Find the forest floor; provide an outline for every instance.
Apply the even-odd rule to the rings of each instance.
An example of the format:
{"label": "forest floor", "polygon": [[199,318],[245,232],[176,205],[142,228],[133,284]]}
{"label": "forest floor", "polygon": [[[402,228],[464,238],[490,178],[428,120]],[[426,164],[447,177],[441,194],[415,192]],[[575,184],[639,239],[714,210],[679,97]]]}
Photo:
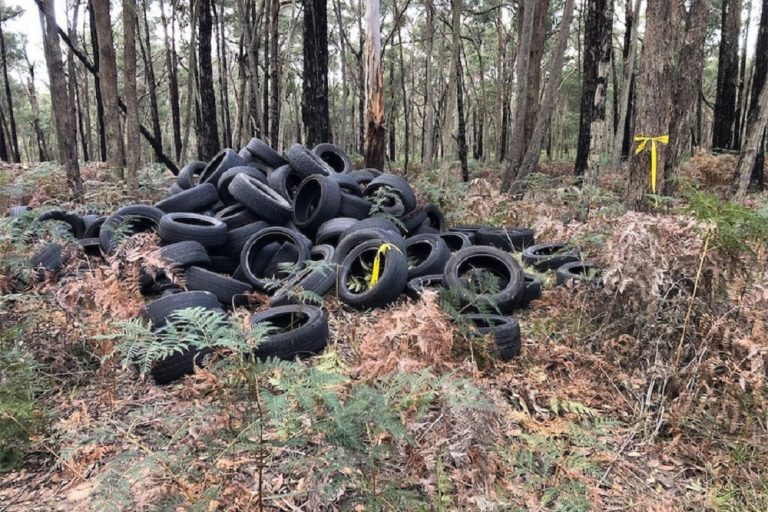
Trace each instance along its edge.
{"label": "forest floor", "polygon": [[[424,198],[440,204],[452,223],[532,226],[539,242],[566,240],[576,243],[603,269],[604,287],[576,286],[555,287],[552,276],[546,276],[543,298],[517,314],[523,333],[522,355],[506,364],[493,359],[483,341],[457,329],[432,294],[416,302],[404,298],[390,307],[363,314],[327,298],[332,336],[324,355],[303,362],[241,365],[220,353],[206,369],[169,387],[138,379],[134,369],[121,365],[110,336],[142,299],[119,279],[118,265],[68,268],[73,277],[14,289],[10,261],[35,249],[22,247],[7,224],[0,233],[0,381],[0,512],[71,510],[768,510],[768,393],[764,384],[768,351],[768,278],[766,271],[765,196],[751,196],[745,209],[692,189],[679,200],[665,199],[649,214],[627,210],[621,199],[622,180],[607,176],[600,188],[580,189],[569,183],[567,165],[544,165],[524,200],[514,201],[499,192],[493,170],[474,169],[471,183],[440,187],[428,172],[411,178]],[[158,168],[146,168],[137,198],[113,180],[102,166],[86,166],[87,207],[70,203],[61,171],[55,165],[2,166],[0,208],[22,203],[41,209],[58,207],[105,212],[135,200],[153,201],[172,183]],[[686,176],[715,192],[733,167],[727,157],[698,156],[687,166]],[[253,307],[235,312],[241,318],[262,306],[257,297]]]}

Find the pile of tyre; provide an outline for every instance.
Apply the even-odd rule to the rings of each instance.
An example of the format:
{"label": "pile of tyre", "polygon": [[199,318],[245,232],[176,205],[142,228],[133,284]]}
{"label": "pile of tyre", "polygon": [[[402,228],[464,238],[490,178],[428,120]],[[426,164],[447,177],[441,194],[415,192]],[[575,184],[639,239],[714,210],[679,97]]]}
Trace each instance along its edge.
{"label": "pile of tyre", "polygon": [[[107,217],[80,216],[56,210],[45,214],[39,220],[58,220],[67,223],[87,255],[113,255],[122,238],[141,231],[156,230],[161,242],[159,256],[184,273],[186,290],[177,286],[169,275],[142,273],[140,285],[148,300],[145,314],[156,330],[163,328],[173,311],[193,307],[224,311],[245,304],[253,291],[268,295],[270,309],[250,316],[251,325],[269,322],[275,329],[256,350],[255,356],[290,359],[322,352],[329,336],[327,312],[310,302],[334,292],[342,303],[361,310],[386,306],[405,294],[417,299],[426,288],[447,288],[455,295],[464,319],[481,333],[493,335],[500,359],[509,360],[520,353],[520,324],[509,315],[540,297],[542,280],[525,273],[512,253],[522,250],[522,260],[540,272],[556,269],[558,284],[571,278],[585,279],[592,266],[581,261],[579,250],[563,244],[536,245],[531,229],[481,226],[448,227],[440,209],[431,204],[420,204],[408,182],[399,176],[372,169],[353,169],[347,154],[332,144],[320,144],[311,150],[296,143],[282,155],[256,137],[239,152],[227,148],[208,162],[192,161],[180,171],[166,198],[152,205],[126,205]],[[203,360],[194,348],[158,363],[152,373],[157,383],[167,383],[189,373]],[[33,258],[33,264],[53,270],[50,246]]]}

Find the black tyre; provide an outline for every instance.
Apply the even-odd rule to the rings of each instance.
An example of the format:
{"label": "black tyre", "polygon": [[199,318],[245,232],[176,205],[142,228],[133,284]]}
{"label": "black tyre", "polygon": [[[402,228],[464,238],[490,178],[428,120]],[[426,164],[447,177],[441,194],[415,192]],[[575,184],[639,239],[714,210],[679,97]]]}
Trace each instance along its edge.
{"label": "black tyre", "polygon": [[216,189],[222,203],[226,205],[231,205],[237,203],[237,200],[229,192],[228,188],[233,179],[239,174],[244,174],[252,177],[263,183],[267,184],[267,173],[259,169],[249,166],[240,166],[231,168],[222,174],[217,183]]}
{"label": "black tyre", "polygon": [[469,236],[474,243],[476,234],[480,229],[484,229],[491,228],[491,226],[485,225],[477,225],[463,224],[448,228],[450,232],[459,232]]}
{"label": "black tyre", "polygon": [[518,306],[521,307],[527,307],[532,301],[537,300],[541,297],[543,286],[542,280],[528,273],[524,273],[524,288]]}
{"label": "black tyre", "polygon": [[61,244],[55,243],[49,243],[33,254],[30,260],[30,266],[35,272],[35,276],[40,280],[44,280],[47,274],[56,275],[62,268],[68,259],[68,255]]}
{"label": "black tyre", "polygon": [[[371,181],[365,189],[364,194],[369,199],[375,195],[377,190],[383,187],[388,187],[394,194],[398,196],[403,208],[403,214],[407,214],[416,208],[416,197],[410,185],[402,178],[393,174],[383,174]],[[397,206],[389,201],[385,201],[384,206],[388,208],[393,208]]]}
{"label": "black tyre", "polygon": [[595,263],[587,261],[585,262],[577,261],[564,264],[556,270],[556,283],[558,286],[563,285],[571,281],[592,283],[598,285],[601,283],[600,272]]}
{"label": "black tyre", "polygon": [[[524,283],[523,272],[516,260],[508,253],[493,247],[476,246],[461,250],[453,254],[446,264],[443,275],[445,286],[450,289],[457,289],[461,306],[468,307],[494,307],[504,313],[512,311],[520,297]],[[493,281],[495,285],[490,289],[478,288],[473,281],[474,277],[479,272],[483,272],[487,277],[487,281]],[[481,285],[485,284],[486,280],[481,279]]]}
{"label": "black tyre", "polygon": [[258,138],[254,137],[248,143],[244,149],[248,150],[253,156],[255,158],[270,167],[274,169],[287,164],[285,159],[267,143]]}
{"label": "black tyre", "polygon": [[238,258],[222,255],[209,255],[210,259],[210,263],[205,267],[209,270],[216,273],[221,274],[233,275],[238,266]]}
{"label": "black tyre", "polygon": [[210,264],[210,258],[204,246],[199,242],[195,240],[189,240],[170,244],[158,249],[157,254],[163,259],[175,266],[185,268],[191,266],[206,266]]}
{"label": "black tyre", "polygon": [[337,183],[342,191],[355,196],[361,197],[363,193],[363,189],[358,185],[357,181],[348,174],[342,173],[333,173],[328,178]]}
{"label": "black tyre", "polygon": [[341,193],[337,183],[323,176],[313,175],[303,180],[297,191],[293,204],[292,220],[302,232],[313,236],[321,224],[336,217],[339,211]]}
{"label": "black tyre", "polygon": [[498,355],[503,361],[508,361],[519,355],[521,348],[521,334],[518,321],[510,317],[497,315],[490,315],[470,314],[468,315],[463,315],[463,319],[476,328],[481,335],[492,334],[495,342]]}
{"label": "black tyre", "polygon": [[373,207],[373,203],[365,198],[355,195],[342,191],[340,201],[339,216],[348,217],[362,220],[370,217],[371,210]]}
{"label": "black tyre", "polygon": [[386,243],[394,244],[404,256],[406,253],[406,242],[399,233],[373,228],[367,228],[350,232],[348,235],[343,236],[337,245],[334,257],[334,263],[341,264],[348,253],[360,244],[364,242],[375,241],[380,245]]}
{"label": "black tyre", "polygon": [[288,201],[268,186],[258,180],[243,174],[238,174],[229,185],[229,193],[250,210],[257,217],[270,223],[280,225],[289,220],[291,215],[291,206]]}
{"label": "black tyre", "polygon": [[374,179],[376,178],[378,174],[373,173],[371,169],[361,169],[359,170],[354,170],[348,173],[348,176],[354,180],[362,190]]}
{"label": "black tyre", "polygon": [[129,235],[152,230],[157,230],[160,220],[163,216],[164,212],[152,206],[144,205],[129,205],[119,209],[104,221],[99,232],[99,237],[102,250],[106,254],[112,254],[117,248],[118,243],[117,236],[118,232],[125,230]]}
{"label": "black tyre", "polygon": [[339,268],[337,284],[338,295],[341,301],[355,308],[362,309],[385,306],[395,300],[404,290],[408,280],[408,269],[406,256],[399,250],[392,247],[380,255],[380,274],[377,282],[372,284],[370,278],[372,277],[369,270],[379,252],[382,245],[379,240],[369,240],[358,245],[347,253]]}
{"label": "black tyre", "polygon": [[451,252],[455,252],[472,246],[473,244],[469,236],[464,233],[451,231],[444,231],[438,235],[446,244]]}
{"label": "black tyre", "polygon": [[438,235],[417,235],[406,240],[406,253],[409,265],[408,276],[409,280],[421,276],[433,274],[442,274],[446,263],[451,256],[451,252],[443,241]]}
{"label": "black tyre", "polygon": [[352,170],[352,164],[347,154],[335,145],[328,143],[322,143],[315,146],[311,152],[316,155],[337,173],[345,173]]}
{"label": "black tyre", "polygon": [[101,258],[103,257],[98,237],[94,237],[92,238],[83,238],[78,240],[78,245],[82,248],[85,255],[89,257],[96,257]]}
{"label": "black tyre", "polygon": [[179,183],[174,182],[167,190],[166,194],[166,198],[172,197],[173,196],[185,190],[186,189],[184,189],[177,184]]}
{"label": "black tyre", "polygon": [[417,208],[399,219],[402,223],[402,231],[404,235],[414,235],[417,230],[427,221],[427,214],[423,208]]}
{"label": "black tyre", "polygon": [[85,227],[83,220],[79,215],[73,213],[69,213],[59,210],[51,210],[40,215],[37,219],[38,222],[51,221],[57,221],[65,223],[68,227],[74,238],[83,238]]}
{"label": "black tyre", "polygon": [[479,229],[475,235],[475,243],[478,245],[491,246],[499,248],[506,251],[521,251],[535,244],[533,229],[508,227],[506,228],[487,228]]}
{"label": "black tyre", "polygon": [[365,219],[359,220],[342,233],[341,237],[342,239],[353,232],[360,231],[366,229],[379,229],[390,232],[396,235],[400,235],[400,231],[396,225],[388,219],[381,217],[373,217]]}
{"label": "black tyre", "polygon": [[263,221],[258,221],[233,229],[229,230],[227,234],[227,238],[221,252],[230,257],[239,259],[240,254],[247,241],[255,234],[263,229],[269,227],[269,224]]}
{"label": "black tyre", "polygon": [[172,243],[189,240],[195,240],[205,247],[210,248],[220,247],[226,242],[227,232],[227,226],[222,221],[215,218],[193,213],[178,212],[165,214],[160,221],[158,229],[158,234],[163,242]]}
{"label": "black tyre", "polygon": [[292,201],[303,178],[288,165],[284,165],[276,169],[267,176],[267,184],[274,190],[287,200]]}
{"label": "black tyre", "polygon": [[219,210],[214,216],[216,219],[220,220],[226,224],[228,229],[231,230],[259,221],[255,215],[251,211],[241,204],[237,203]]}
{"label": "black tyre", "polygon": [[168,318],[173,312],[183,309],[197,307],[201,307],[208,310],[221,310],[221,305],[215,295],[206,291],[185,291],[181,292],[165,294],[160,298],[149,303],[146,307],[143,316],[149,320],[154,328],[159,328],[166,324]]}
{"label": "black tyre", "polygon": [[343,233],[358,221],[356,219],[347,217],[339,217],[325,222],[318,228],[315,240],[317,245],[326,244],[336,246]]}
{"label": "black tyre", "polygon": [[337,275],[337,267],[333,262],[334,248],[329,245],[317,245],[311,249],[311,260],[315,262],[327,262],[327,266],[314,269],[310,271],[304,270],[288,278],[280,289],[276,291],[270,301],[272,307],[302,302],[298,291],[307,291],[321,297],[333,288]]}
{"label": "black tyre", "polygon": [[251,316],[250,323],[252,327],[262,324],[269,324],[274,330],[257,347],[254,351],[254,355],[262,360],[271,357],[287,360],[319,354],[326,347],[329,334],[327,315],[319,308],[307,305],[287,305],[273,308]]}
{"label": "black tyre", "polygon": [[425,289],[430,289],[437,290],[443,288],[443,278],[442,274],[435,274],[431,275],[426,275],[410,279],[407,284],[405,292],[407,296],[417,301],[421,297],[422,293]]}
{"label": "black tyre", "polygon": [[83,234],[83,238],[98,238],[102,226],[106,219],[106,216],[90,215],[83,216],[83,221],[85,226],[85,230]]}
{"label": "black tyre", "polygon": [[303,178],[307,177],[314,174],[318,174],[327,176],[335,171],[324,161],[301,144],[295,143],[286,151],[285,155],[286,159],[293,170]]}
{"label": "black tyre", "polygon": [[424,212],[426,213],[428,226],[440,232],[444,232],[447,228],[445,218],[443,212],[436,206],[432,204],[427,204],[424,208]]}
{"label": "black tyre", "polygon": [[200,267],[190,266],[185,273],[187,289],[192,290],[196,290],[207,291],[215,295],[219,302],[228,307],[233,307],[241,302],[237,299],[244,294],[252,290],[252,288],[249,284],[215,272]]}
{"label": "black tyre", "polygon": [[181,169],[177,177],[177,184],[183,189],[190,189],[198,184],[200,175],[202,174],[208,163],[201,161],[191,161]]}
{"label": "black tyre", "polygon": [[199,350],[195,347],[191,347],[181,352],[177,352],[156,363],[151,370],[151,374],[156,384],[161,385],[169,384],[187,375],[194,374],[195,367],[203,367],[203,358],[211,352],[210,350]]}
{"label": "black tyre", "polygon": [[[266,274],[266,267],[280,249],[286,242],[296,247],[295,260],[291,263],[299,263],[310,258],[310,241],[299,232],[280,227],[271,227],[262,230],[253,235],[247,242],[243,248],[240,260],[240,267],[246,278],[257,290],[267,291],[269,285],[268,280],[276,278],[274,274]],[[277,248],[268,259],[262,252],[275,246],[271,244],[278,244]]]}
{"label": "black tyre", "polygon": [[219,199],[216,189],[211,183],[203,183],[194,187],[182,191],[172,196],[155,203],[155,207],[167,213],[184,212],[201,212],[213,206]]}
{"label": "black tyre", "polygon": [[224,149],[213,157],[201,174],[199,180],[200,183],[209,182],[215,186],[223,173],[231,168],[246,165],[243,160],[233,149]]}
{"label": "black tyre", "polygon": [[534,267],[538,271],[554,270],[567,263],[579,261],[580,257],[580,253],[579,249],[568,245],[564,243],[549,243],[530,246],[523,250],[522,256],[523,262]]}

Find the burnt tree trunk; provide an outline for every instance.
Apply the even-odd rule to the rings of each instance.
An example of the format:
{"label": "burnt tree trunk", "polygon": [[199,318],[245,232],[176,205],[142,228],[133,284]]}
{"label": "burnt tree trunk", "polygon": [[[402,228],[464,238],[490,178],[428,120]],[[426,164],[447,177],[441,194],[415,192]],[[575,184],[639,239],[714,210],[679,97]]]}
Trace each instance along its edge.
{"label": "burnt tree trunk", "polygon": [[457,52],[456,59],[456,93],[458,124],[458,135],[459,157],[462,174],[462,179],[465,183],[469,181],[469,174],[467,158],[468,158],[468,153],[466,133],[466,125],[464,111],[462,66],[461,57],[461,52]]}
{"label": "burnt tree trunk", "polygon": [[717,83],[713,131],[713,148],[732,150],[737,150],[735,132],[737,112],[736,104],[738,73],[739,64],[738,59],[739,39],[741,16],[741,0],[723,0],[722,6],[721,31],[718,66]]}
{"label": "burnt tree trunk", "polygon": [[39,16],[44,37],[45,54],[50,80],[52,110],[59,151],[59,161],[64,165],[68,182],[77,201],[83,200],[83,184],[77,159],[76,127],[73,123],[67,90],[64,67],[62,60],[58,37],[53,0],[42,0],[42,11]]}
{"label": "burnt tree trunk", "polygon": [[303,49],[304,69],[302,99],[302,118],[306,135],[304,144],[311,147],[318,143],[331,141],[330,122],[328,98],[328,52],[327,29],[327,0],[303,0],[304,6],[304,38]]}
{"label": "burnt tree trunk", "polygon": [[93,5],[90,1],[88,6],[90,21],[90,31],[93,60],[93,64],[95,71],[93,75],[96,106],[96,112],[98,128],[99,146],[99,150],[100,160],[106,162],[107,160],[107,153],[106,132],[104,116],[104,106],[101,89],[100,70],[99,46],[98,33],[96,27],[96,17]]}
{"label": "burnt tree trunk", "polygon": [[157,84],[155,74],[151,48],[150,33],[150,28],[148,20],[147,11],[149,8],[148,1],[144,0],[142,4],[143,9],[144,42],[139,45],[144,63],[144,74],[148,90],[150,106],[150,118],[152,126],[153,135],[158,144],[162,147],[162,133],[160,123],[157,89]]}
{"label": "burnt tree trunk", "polygon": [[[627,0],[625,11],[625,30],[624,43],[622,51],[623,55],[625,70],[629,59],[632,60],[630,69],[632,70],[629,76],[629,80],[624,82],[623,87],[627,87],[627,99],[622,108],[626,108],[626,114],[624,122],[620,124],[621,130],[621,151],[620,156],[625,159],[629,158],[633,142],[632,138],[634,117],[635,83],[636,85],[634,68],[637,51],[637,35],[638,31],[640,7],[641,7],[639,0],[635,0],[635,4],[634,9],[631,2]],[[616,165],[611,166],[615,169]]]}
{"label": "burnt tree trunk", "polygon": [[[758,114],[758,99],[768,80],[768,58],[756,58],[753,80],[751,88],[751,94],[748,111],[748,117],[756,118]],[[761,14],[758,31],[755,54],[757,56],[764,56],[768,55],[768,0],[762,0]],[[752,171],[753,180],[762,190],[763,186],[763,180],[765,157],[765,140],[766,136],[764,132],[762,142],[758,146],[755,160],[755,164]]]}
{"label": "burnt tree trunk", "polygon": [[377,169],[383,169],[386,146],[385,137],[386,133],[385,126],[383,70],[381,59],[381,21],[379,0],[366,0],[365,23],[365,48],[364,52],[365,64],[365,128],[366,132],[365,155],[365,166]]}
{"label": "burnt tree trunk", "polygon": [[220,149],[218,134],[218,127],[216,105],[216,99],[213,78],[212,53],[211,43],[213,28],[213,22],[211,8],[211,0],[200,0],[198,47],[199,83],[200,114],[197,132],[199,140],[200,158],[204,160],[210,160]]}
{"label": "burnt tree trunk", "polygon": [[4,33],[2,29],[2,20],[0,20],[0,51],[2,54],[2,68],[5,87],[5,93],[8,106],[9,124],[10,138],[13,161],[17,163],[21,161],[20,157],[17,130],[14,112],[14,106],[10,84],[8,74],[7,56]]}
{"label": "burnt tree trunk", "polygon": [[123,20],[124,50],[123,56],[124,64],[124,86],[126,110],[126,158],[129,183],[134,190],[138,190],[138,170],[140,163],[140,150],[139,110],[137,86],[136,26],[135,0],[123,0],[122,4],[123,10],[122,16]]}

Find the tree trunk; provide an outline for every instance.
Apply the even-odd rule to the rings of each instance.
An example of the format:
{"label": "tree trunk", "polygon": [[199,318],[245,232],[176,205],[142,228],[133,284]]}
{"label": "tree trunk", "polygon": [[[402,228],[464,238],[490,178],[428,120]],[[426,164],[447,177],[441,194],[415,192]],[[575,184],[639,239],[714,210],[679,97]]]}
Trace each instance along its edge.
{"label": "tree trunk", "polygon": [[457,52],[456,58],[457,60],[456,64],[457,104],[458,128],[458,135],[459,157],[462,173],[462,179],[465,183],[469,181],[469,174],[467,158],[467,147],[465,119],[464,112],[463,89],[462,64],[461,59],[461,53]]}
{"label": "tree trunk", "polygon": [[76,128],[72,123],[72,118],[69,114],[70,108],[64,69],[59,45],[53,0],[42,0],[43,11],[40,15],[41,26],[44,36],[45,55],[50,79],[52,110],[59,150],[59,161],[64,165],[68,182],[77,201],[81,201],[83,196],[83,184],[77,159],[76,134]]}
{"label": "tree trunk", "polygon": [[[659,91],[672,91],[671,82],[675,69],[675,51],[677,47],[677,28],[679,24],[679,11],[674,3],[663,0],[649,0],[646,12],[646,31],[642,56],[642,68],[637,79],[638,94],[635,111],[635,132],[637,136],[656,137],[668,134],[673,107],[673,99],[671,94],[659,94]],[[649,190],[652,145],[649,141],[646,150],[631,157],[627,196],[629,206],[638,209],[648,206],[644,199]],[[666,146],[658,142],[658,172],[656,182],[656,194],[663,195],[667,192],[668,185],[667,180],[674,170],[665,170]]]}
{"label": "tree trunk", "polygon": [[40,111],[37,98],[37,94],[35,84],[35,74],[34,65],[29,60],[25,43],[22,49],[24,58],[29,72],[29,76],[27,80],[27,88],[29,100],[32,112],[32,122],[37,144],[39,161],[43,162],[49,160],[49,153],[47,145],[47,138],[44,134],[39,116]]}
{"label": "tree trunk", "polygon": [[[758,100],[762,90],[766,88],[766,84],[768,79],[768,59],[764,58],[756,58],[748,113],[748,120],[750,116],[757,119],[759,102]],[[762,8],[759,24],[755,55],[760,56],[768,55],[768,0],[762,0]],[[752,173],[754,179],[762,190],[763,176],[763,169],[765,158],[765,134],[763,134],[763,141],[758,147],[755,162]]]}
{"label": "tree trunk", "polygon": [[219,110],[221,114],[221,136],[222,146],[227,147],[232,147],[232,130],[230,114],[228,66],[226,38],[226,29],[224,21],[224,5],[220,6],[220,11],[217,11],[214,2],[213,9],[216,26],[218,57],[219,96],[221,108]]}
{"label": "tree trunk", "polygon": [[14,112],[14,106],[9,79],[8,75],[7,52],[6,54],[5,36],[2,27],[2,23],[0,20],[0,52],[2,52],[2,66],[5,89],[5,93],[8,106],[10,138],[13,161],[17,163],[21,161],[20,157],[17,130]]}
{"label": "tree trunk", "polygon": [[530,64],[529,60],[534,24],[534,10],[532,2],[521,14],[521,20],[520,41],[518,47],[516,63],[517,71],[516,106],[511,138],[515,143],[511,144],[507,166],[502,180],[501,191],[505,192],[509,191],[513,181],[516,177],[525,152],[524,141],[524,134],[528,96],[526,92]]}
{"label": "tree trunk", "polygon": [[[150,32],[150,27],[148,21],[147,11],[149,8],[149,4],[148,0],[144,0],[142,3],[144,31],[144,41],[143,45],[140,44],[141,52],[144,63],[144,73],[148,91],[150,103],[150,116],[152,127],[153,135],[158,144],[162,147],[162,133],[160,123],[157,90],[157,86],[151,49]],[[127,104],[128,98],[125,99]],[[179,94],[177,89],[176,94]]]}
{"label": "tree trunk", "polygon": [[342,148],[347,148],[348,144],[348,131],[349,133],[348,118],[349,91],[346,50],[346,35],[342,16],[340,0],[333,0],[334,9],[337,20],[339,33],[339,46],[341,69],[341,85],[342,91],[340,117],[341,120],[337,137],[338,144]]}
{"label": "tree trunk", "polygon": [[738,88],[738,98],[736,104],[736,110],[734,134],[735,141],[734,144],[737,148],[741,146],[742,137],[746,122],[747,107],[746,98],[749,94],[747,86],[747,49],[749,37],[749,32],[752,9],[752,0],[747,0],[746,15],[746,23],[743,28],[739,69]]}
{"label": "tree trunk", "polygon": [[100,161],[107,162],[107,157],[106,132],[104,117],[104,107],[101,90],[100,67],[98,36],[96,28],[96,16],[91,1],[88,5],[89,12],[91,44],[94,63],[95,73],[93,74],[96,105],[96,110],[98,129]]}
{"label": "tree trunk", "polygon": [[302,105],[302,116],[304,127],[306,131],[305,145],[312,147],[318,143],[331,141],[328,92],[328,52],[327,29],[327,0],[303,0],[304,8],[304,38],[303,49],[304,67]]}
{"label": "tree trunk", "polygon": [[365,156],[365,166],[381,170],[384,165],[384,159],[386,147],[384,121],[385,123],[383,72],[381,57],[381,21],[379,0],[366,0],[365,23],[365,99],[365,123],[366,133]]}
{"label": "tree trunk", "polygon": [[403,167],[403,173],[407,175],[409,166],[411,129],[410,122],[410,107],[408,102],[408,98],[405,75],[405,67],[403,49],[403,44],[400,25],[398,25],[397,33],[398,37],[400,73],[401,88],[403,111],[404,124],[403,155],[404,160]]}
{"label": "tree trunk", "polygon": [[[169,99],[171,111],[171,119],[173,138],[173,155],[177,162],[180,162],[182,148],[181,125],[179,91],[178,80],[177,76],[178,62],[175,46],[175,38],[169,35],[168,26],[168,21],[165,11],[164,0],[160,0],[161,21],[163,26],[163,31],[165,43],[165,58],[166,70],[168,75]],[[171,5],[172,13],[174,10],[176,0],[172,0]]]}
{"label": "tree trunk", "polygon": [[262,90],[263,100],[262,126],[263,128],[262,134],[263,138],[269,140],[270,132],[270,124],[269,117],[270,109],[269,105],[270,93],[270,83],[272,75],[271,70],[271,59],[270,57],[272,36],[271,29],[272,25],[271,18],[273,0],[264,0],[264,14],[265,18],[264,22],[265,30],[263,30],[264,38],[263,68],[264,76],[262,82],[263,86]]}
{"label": "tree trunk", "polygon": [[269,29],[270,37],[270,82],[271,86],[270,93],[271,94],[269,119],[271,124],[269,131],[273,146],[277,148],[281,147],[280,140],[280,89],[281,85],[280,78],[279,45],[279,23],[280,0],[271,0],[270,7],[270,25]]}
{"label": "tree trunk", "polygon": [[122,15],[123,21],[124,49],[123,57],[124,61],[124,89],[126,109],[126,157],[129,183],[134,191],[138,190],[138,170],[140,163],[140,151],[139,110],[136,71],[137,64],[136,47],[136,16],[134,0],[122,0],[123,11]]}
{"label": "tree trunk", "polygon": [[110,16],[110,0],[91,0],[95,17],[95,24],[98,37],[99,67],[99,79],[104,110],[104,122],[106,134],[107,154],[107,161],[110,167],[114,169],[120,179],[124,179],[124,169],[125,159],[118,103],[117,69],[116,64],[115,48]]}
{"label": "tree trunk", "polygon": [[396,89],[394,85],[395,81],[394,74],[394,60],[390,60],[389,79],[389,90],[390,94],[389,101],[389,111],[387,117],[390,121],[387,128],[388,135],[389,161],[391,167],[396,158],[396,106],[395,91]]}
{"label": "tree trunk", "polygon": [[705,44],[707,33],[707,23],[710,13],[709,0],[693,0],[687,16],[684,39],[678,56],[672,84],[673,111],[669,131],[670,140],[667,150],[666,168],[672,172],[676,172],[681,158],[687,146],[691,136],[692,116],[702,81],[702,76],[705,60]]}
{"label": "tree trunk", "polygon": [[546,86],[541,108],[536,120],[531,139],[511,189],[512,193],[519,197],[527,187],[527,178],[535,169],[538,163],[547,128],[550,123],[557,99],[557,91],[559,87],[563,64],[574,7],[575,0],[566,0],[563,10],[563,14],[556,45],[552,58],[548,82]]}
{"label": "tree trunk", "polygon": [[756,114],[749,117],[745,142],[731,186],[731,194],[742,199],[746,194],[749,186],[759,147],[762,143],[764,132],[768,123],[768,86],[763,86],[757,101]]}
{"label": "tree trunk", "polygon": [[542,61],[544,53],[547,27],[549,0],[535,0],[536,6],[534,14],[534,21],[529,58],[529,70],[527,76],[526,96],[527,95],[523,140],[526,148],[530,142],[538,116],[542,73]]}
{"label": "tree trunk", "polygon": [[432,72],[432,62],[434,38],[434,24],[433,20],[434,14],[434,7],[431,0],[425,0],[426,18],[426,49],[425,72],[425,114],[423,122],[425,126],[424,131],[424,151],[423,164],[425,169],[429,170],[433,168],[434,146],[434,116],[433,95]]}
{"label": "tree trunk", "polygon": [[599,163],[599,157],[604,139],[605,107],[612,49],[613,0],[588,0],[584,36],[584,51],[579,130],[575,166],[575,175],[584,175],[589,170],[587,182],[594,183],[599,173],[599,169],[595,168]]}
{"label": "tree trunk", "polygon": [[[633,134],[635,90],[636,90],[635,61],[637,57],[637,53],[640,5],[636,0],[634,10],[631,1],[627,0],[625,7],[625,33],[623,51],[622,49],[625,70],[630,56],[632,61],[632,72],[629,76],[629,80],[626,92],[627,99],[626,104],[626,108],[622,103],[622,107],[626,109],[626,114],[623,125],[620,124],[622,141],[620,157],[625,159],[629,158],[631,149],[633,144],[632,134]],[[612,164],[612,169],[616,169],[616,165]]]}
{"label": "tree trunk", "polygon": [[[73,50],[70,47],[67,52],[67,60],[66,65],[69,78],[67,82],[68,87],[69,101],[73,125],[76,126],[78,111],[77,73]],[[71,24],[67,17],[68,35],[72,40],[76,40],[76,28],[78,23],[79,11],[79,1],[74,3],[72,19]],[[83,158],[87,160],[87,148],[84,148],[83,154]],[[81,141],[84,141],[84,137],[81,137]]]}
{"label": "tree trunk", "polygon": [[198,50],[199,76],[200,122],[198,126],[197,133],[199,140],[200,158],[204,160],[211,160],[220,151],[218,128],[215,91],[213,81],[212,50],[211,44],[213,28],[213,23],[211,9],[211,0],[200,0]]}
{"label": "tree trunk", "polygon": [[[627,27],[630,31],[625,38],[625,47],[623,81],[617,126],[614,136],[611,169],[614,174],[618,173],[620,161],[623,154],[627,154],[629,150],[624,150],[625,142],[632,136],[628,131],[630,124],[630,113],[634,88],[634,72],[636,49],[638,42],[637,33],[639,24],[629,21],[639,19],[642,0],[635,0],[633,11],[627,11]],[[627,6],[631,8],[628,1]]]}
{"label": "tree trunk", "polygon": [[736,145],[735,129],[736,121],[736,98],[739,63],[738,59],[739,39],[741,16],[741,0],[722,0],[722,11],[721,38],[719,53],[716,96],[714,116],[713,137],[713,148],[732,150],[739,149]]}

